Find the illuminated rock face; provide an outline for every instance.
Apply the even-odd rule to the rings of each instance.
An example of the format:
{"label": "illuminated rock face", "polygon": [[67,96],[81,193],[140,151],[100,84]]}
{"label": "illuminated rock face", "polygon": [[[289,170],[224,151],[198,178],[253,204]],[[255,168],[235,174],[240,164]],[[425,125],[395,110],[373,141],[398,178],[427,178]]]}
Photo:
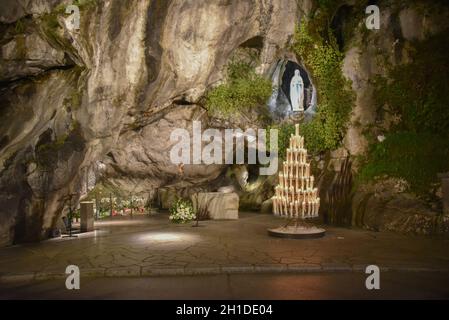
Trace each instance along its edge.
{"label": "illuminated rock face", "polygon": [[210,166],[186,167],[186,177],[180,180],[176,173],[176,168],[170,164],[167,141],[173,128],[190,128],[192,119],[206,119],[198,104],[205,91],[224,77],[222,72],[235,50],[251,39],[259,39],[260,64],[257,69],[263,73],[279,58],[279,51],[288,47],[299,13],[296,0],[279,1],[273,0],[190,1],[178,0],[157,1],[153,0],[129,1],[102,0],[92,1],[80,8],[81,18],[79,31],[68,28],[69,18],[56,8],[60,4],[69,4],[73,1],[41,0],[37,1],[5,0],[1,4],[0,21],[5,25],[0,34],[1,46],[0,137],[0,245],[43,239],[47,237],[60,218],[68,195],[84,189],[87,172],[94,172],[95,177],[100,166],[102,175],[121,188],[147,193],[166,185],[181,186],[188,188],[217,178],[226,168],[222,166]]}
{"label": "illuminated rock face", "polygon": [[290,144],[287,150],[286,160],[283,165],[283,170],[279,175],[279,184],[275,189],[276,194],[273,199],[273,208],[274,214],[288,218],[295,219],[305,219],[317,217],[319,212],[320,200],[318,196],[318,189],[314,187],[315,178],[310,171],[310,163],[307,162],[307,151],[304,147],[304,138],[299,135],[299,125],[296,125],[296,133],[290,137]]}
{"label": "illuminated rock face", "polygon": [[[260,62],[256,70],[268,75],[279,61],[298,61],[300,57],[292,57],[290,46],[296,23],[309,14],[316,4],[311,0],[213,0],[207,1],[163,0],[96,0],[81,8],[80,31],[69,30],[67,16],[56,10],[58,4],[72,4],[72,0],[3,0],[0,12],[0,67],[0,245],[45,239],[60,219],[68,195],[79,192],[86,184],[86,172],[93,172],[94,178],[100,174],[118,187],[146,194],[166,185],[191,189],[196,186],[221,177],[226,170],[224,166],[185,167],[185,177],[181,180],[169,159],[170,146],[166,145],[170,131],[175,127],[191,129],[192,120],[203,119],[205,129],[209,121],[200,105],[206,90],[223,79],[223,70],[237,48],[256,43]],[[371,45],[357,50],[349,48],[343,68],[357,94],[357,103],[345,145],[352,155],[362,153],[364,148],[362,127],[354,124],[370,125],[375,119],[369,93],[371,78],[378,73],[375,52],[380,51],[390,57],[397,56],[390,48],[401,48],[395,45],[397,27],[390,23],[381,34],[382,46]],[[406,38],[428,33],[410,29],[414,14],[401,14],[401,27]],[[307,91],[306,77],[302,77],[305,82],[305,117],[312,108],[307,108],[309,100],[317,102],[312,90]],[[433,14],[420,24],[431,31],[446,23],[435,23]],[[279,89],[288,106],[288,97]]]}

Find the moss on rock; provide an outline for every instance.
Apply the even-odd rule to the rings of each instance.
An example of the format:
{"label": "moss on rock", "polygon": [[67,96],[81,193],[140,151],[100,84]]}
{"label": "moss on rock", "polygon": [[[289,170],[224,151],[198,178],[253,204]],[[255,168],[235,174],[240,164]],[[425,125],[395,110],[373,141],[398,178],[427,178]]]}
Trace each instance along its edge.
{"label": "moss on rock", "polygon": [[372,180],[385,175],[404,179],[409,183],[411,191],[423,195],[430,194],[433,186],[438,183],[437,173],[449,171],[449,109],[446,104],[449,99],[449,57],[447,53],[449,49],[449,37],[447,32],[443,32],[424,41],[412,43],[411,62],[391,68],[386,77],[378,77],[375,82],[375,90],[374,95],[379,115],[395,119],[385,137],[385,141],[379,143],[374,136],[369,136],[371,143],[368,154],[364,158],[359,177],[362,181]]}
{"label": "moss on rock", "polygon": [[344,56],[340,51],[328,22],[333,12],[331,8],[324,6],[315,12],[313,17],[305,21],[296,29],[295,36],[294,51],[310,72],[317,88],[318,98],[318,111],[315,118],[310,122],[302,125],[302,133],[305,137],[307,148],[314,153],[335,149],[339,147],[346,131],[355,99],[355,95],[352,90],[350,81],[343,76],[342,69],[342,64]]}
{"label": "moss on rock", "polygon": [[206,97],[206,108],[210,114],[220,116],[226,117],[234,113],[241,113],[259,107],[266,107],[266,103],[272,92],[272,86],[270,81],[257,74],[251,66],[244,62],[232,61],[228,66],[228,78],[226,83],[220,85],[209,92]]}

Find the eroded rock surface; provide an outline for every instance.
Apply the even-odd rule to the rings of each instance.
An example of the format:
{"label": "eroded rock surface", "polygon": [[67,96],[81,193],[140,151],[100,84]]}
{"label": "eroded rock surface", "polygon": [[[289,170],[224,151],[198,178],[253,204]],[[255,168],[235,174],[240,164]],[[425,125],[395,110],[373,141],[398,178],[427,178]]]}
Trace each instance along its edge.
{"label": "eroded rock surface", "polygon": [[359,187],[354,197],[352,205],[353,215],[353,224],[357,226],[377,231],[392,231],[405,234],[426,235],[443,235],[449,233],[449,218],[441,214],[440,207],[436,210],[430,207],[425,201],[418,199],[412,194],[405,192],[404,182],[397,179],[391,179],[384,181]]}
{"label": "eroded rock surface", "polygon": [[[226,177],[227,167],[223,165],[201,166],[185,166],[183,174],[169,160],[170,132],[175,128],[184,128],[191,132],[192,120],[201,120],[204,128],[250,125],[245,118],[236,124],[209,119],[204,112],[201,99],[206,91],[224,79],[224,67],[237,50],[246,47],[256,50],[259,56],[258,73],[267,74],[280,59],[291,59],[293,54],[290,47],[296,24],[317,5],[313,0],[213,0],[207,1],[187,0],[123,0],[84,0],[80,6],[81,19],[79,31],[70,29],[70,16],[64,13],[65,6],[73,1],[43,0],[0,0],[0,25],[0,245],[45,239],[57,223],[70,198],[75,201],[101,178],[128,192],[154,196],[156,189],[166,187],[188,195],[206,188],[216,190],[219,179],[224,185],[232,183]],[[363,132],[374,123],[381,122],[380,128],[387,128],[392,119],[379,119],[373,101],[372,79],[377,75],[385,75],[388,66],[407,62],[409,58],[408,44],[442,30],[448,17],[448,11],[436,6],[431,15],[421,16],[414,6],[405,6],[395,13],[385,7],[382,11],[382,32],[365,33],[359,28],[345,49],[344,74],[352,81],[357,100],[344,142],[344,153],[354,157],[363,154],[368,145]],[[271,182],[266,180],[251,181],[248,187],[241,187],[240,204],[251,209],[269,207],[267,200],[272,194]],[[372,223],[365,220],[364,224],[371,226],[392,225],[397,222]],[[338,169],[340,158],[329,163]],[[371,221],[387,221],[374,216]]]}
{"label": "eroded rock surface", "polygon": [[49,0],[29,1],[2,1],[0,22],[4,24],[0,34],[2,41],[1,95],[0,154],[0,245],[45,238],[60,218],[61,213],[71,195],[82,189],[90,168],[101,166],[115,185],[141,192],[167,185],[201,184],[214,179],[223,172],[224,166],[185,167],[185,176],[181,179],[176,173],[177,168],[169,162],[167,141],[173,128],[189,128],[193,118],[200,108],[196,104],[207,89],[222,79],[222,71],[232,53],[244,43],[254,38],[262,39],[260,48],[261,72],[268,69],[288,45],[298,17],[296,1],[268,1],[256,0],[234,1],[151,1],[115,1],[109,0],[87,1],[80,7],[81,17],[80,30],[69,29],[70,17],[60,10],[66,2]]}

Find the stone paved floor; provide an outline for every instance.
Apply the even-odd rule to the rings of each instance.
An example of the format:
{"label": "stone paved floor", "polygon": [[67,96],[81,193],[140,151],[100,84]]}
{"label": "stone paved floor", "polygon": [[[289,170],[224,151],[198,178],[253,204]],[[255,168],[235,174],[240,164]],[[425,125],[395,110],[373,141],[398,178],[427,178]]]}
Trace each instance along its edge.
{"label": "stone paved floor", "polygon": [[21,245],[0,249],[0,281],[43,279],[63,277],[67,265],[72,264],[79,266],[82,276],[135,276],[178,275],[263,272],[310,272],[361,271],[369,264],[375,264],[386,270],[413,271],[449,271],[449,240],[405,236],[384,232],[379,233],[361,230],[354,230],[339,228],[328,228],[325,238],[310,240],[296,240],[271,238],[267,234],[267,229],[281,225],[284,221],[270,215],[243,213],[238,221],[208,221],[200,223],[201,227],[195,228],[190,225],[174,225],[169,223],[166,214],[131,219],[104,221],[96,224],[97,231],[82,235],[77,239],[55,239],[36,244]]}

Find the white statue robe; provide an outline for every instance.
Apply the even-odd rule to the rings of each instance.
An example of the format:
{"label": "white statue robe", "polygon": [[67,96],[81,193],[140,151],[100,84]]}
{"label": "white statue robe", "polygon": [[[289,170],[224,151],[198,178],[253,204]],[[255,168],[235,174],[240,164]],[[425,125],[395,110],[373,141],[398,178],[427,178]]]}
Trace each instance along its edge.
{"label": "white statue robe", "polygon": [[292,78],[290,86],[290,97],[293,111],[298,112],[304,111],[304,84],[299,72],[299,70],[295,70],[295,76]]}

